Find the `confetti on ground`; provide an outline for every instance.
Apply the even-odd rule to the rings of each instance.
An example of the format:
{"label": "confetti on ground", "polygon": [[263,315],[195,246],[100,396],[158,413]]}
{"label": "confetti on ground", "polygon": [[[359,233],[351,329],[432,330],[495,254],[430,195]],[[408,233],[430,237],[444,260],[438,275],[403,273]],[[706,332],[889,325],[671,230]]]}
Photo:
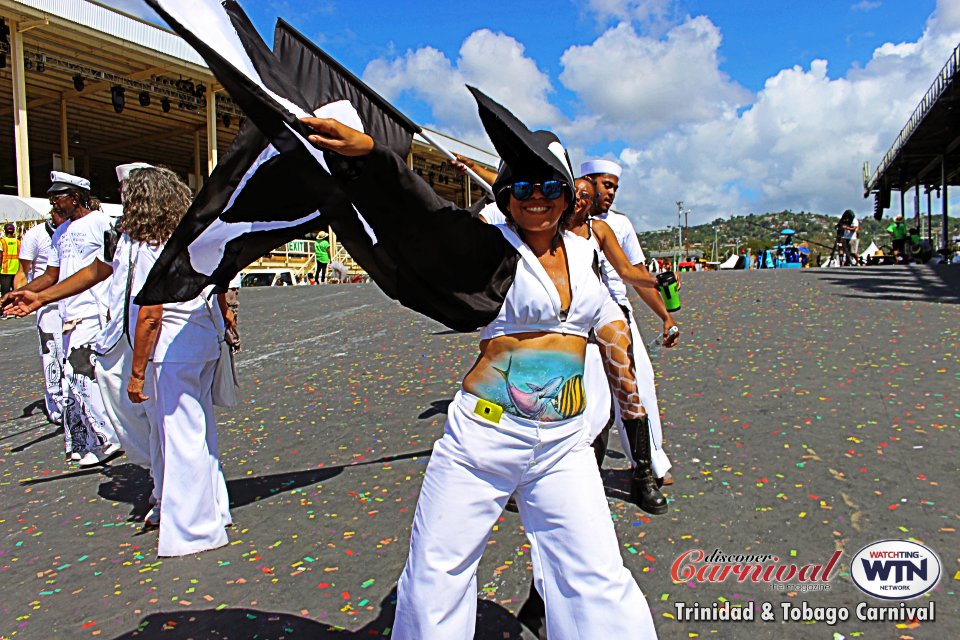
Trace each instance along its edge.
{"label": "confetti on ground", "polygon": [[[142,637],[315,638],[346,628],[361,637],[388,637],[419,486],[435,440],[440,437],[447,404],[476,356],[476,335],[457,335],[390,302],[371,285],[321,287],[243,290],[240,319],[246,345],[238,361],[245,399],[240,407],[219,413],[220,447],[235,520],[228,546],[190,558],[156,558],[156,531],[142,529],[150,483],[145,473],[120,459],[101,471],[70,468],[58,454],[61,438],[38,411],[40,376],[32,319],[2,322],[4,392],[0,402],[0,613],[0,639]],[[848,604],[864,598],[849,580],[849,554],[878,538],[906,537],[934,547],[945,564],[942,581],[929,595],[941,612],[957,608],[956,506],[960,371],[960,296],[897,269],[859,273],[765,272],[691,274],[684,278],[681,347],[654,355],[668,453],[674,463],[669,514],[650,517],[628,502],[629,472],[615,436],[602,473],[624,561],[645,591],[662,639],[725,637],[758,640],[785,637],[783,625],[680,622],[676,603],[731,603],[802,598],[814,605]],[[679,553],[696,548],[734,553],[777,553],[785,562],[822,563],[838,548],[846,552],[830,592],[787,595],[762,585],[672,582],[670,570]],[[530,589],[532,554],[518,515],[507,511],[495,525],[478,572],[478,639],[528,638],[514,617]],[[791,637],[960,637],[960,623],[944,617],[903,630],[888,622],[792,627]],[[653,314],[640,311],[643,332],[656,331]]]}

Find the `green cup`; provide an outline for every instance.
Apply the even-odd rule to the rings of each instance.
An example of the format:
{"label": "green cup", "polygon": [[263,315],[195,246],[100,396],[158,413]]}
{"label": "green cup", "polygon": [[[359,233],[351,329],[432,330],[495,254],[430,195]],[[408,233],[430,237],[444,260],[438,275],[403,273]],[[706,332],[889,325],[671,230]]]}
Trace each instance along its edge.
{"label": "green cup", "polygon": [[656,277],[659,290],[667,311],[672,313],[679,310],[681,307],[678,288],[678,282],[675,274],[671,271],[660,272]]}

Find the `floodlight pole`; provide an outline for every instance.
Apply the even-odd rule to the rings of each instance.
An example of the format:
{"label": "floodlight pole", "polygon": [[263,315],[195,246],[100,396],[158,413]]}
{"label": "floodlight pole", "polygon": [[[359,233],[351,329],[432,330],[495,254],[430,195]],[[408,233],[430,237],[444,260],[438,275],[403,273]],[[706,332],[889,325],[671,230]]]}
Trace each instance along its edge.
{"label": "floodlight pole", "polygon": [[677,227],[678,233],[678,242],[676,262],[674,266],[675,269],[679,269],[679,264],[682,250],[683,240],[683,228],[681,219],[683,212],[683,201],[675,201],[678,208],[678,223]]}

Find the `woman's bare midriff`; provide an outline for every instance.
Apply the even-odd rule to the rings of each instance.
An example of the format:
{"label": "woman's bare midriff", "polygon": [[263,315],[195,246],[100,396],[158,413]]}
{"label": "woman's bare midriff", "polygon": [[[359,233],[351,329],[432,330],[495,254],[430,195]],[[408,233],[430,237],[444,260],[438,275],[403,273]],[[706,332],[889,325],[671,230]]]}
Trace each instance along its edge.
{"label": "woman's bare midriff", "polygon": [[551,421],[566,419],[581,414],[585,406],[583,375],[586,339],[579,336],[540,332],[533,332],[498,337],[480,342],[480,355],[463,380],[463,387],[465,391],[503,407],[506,412],[528,419]]}

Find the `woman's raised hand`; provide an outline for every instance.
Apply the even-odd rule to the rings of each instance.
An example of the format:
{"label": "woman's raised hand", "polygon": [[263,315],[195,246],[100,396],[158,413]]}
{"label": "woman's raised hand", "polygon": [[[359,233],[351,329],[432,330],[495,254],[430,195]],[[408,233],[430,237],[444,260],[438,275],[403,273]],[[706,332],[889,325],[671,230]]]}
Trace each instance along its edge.
{"label": "woman's raised hand", "polygon": [[375,144],[371,136],[356,130],[334,119],[306,117],[300,120],[316,132],[308,136],[308,140],[317,147],[329,150],[344,156],[361,156],[368,155],[372,150]]}

